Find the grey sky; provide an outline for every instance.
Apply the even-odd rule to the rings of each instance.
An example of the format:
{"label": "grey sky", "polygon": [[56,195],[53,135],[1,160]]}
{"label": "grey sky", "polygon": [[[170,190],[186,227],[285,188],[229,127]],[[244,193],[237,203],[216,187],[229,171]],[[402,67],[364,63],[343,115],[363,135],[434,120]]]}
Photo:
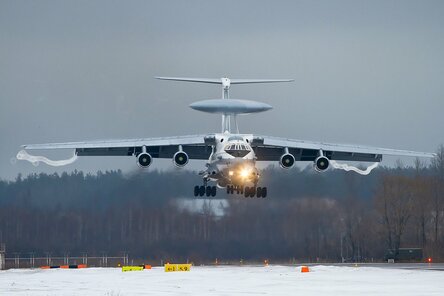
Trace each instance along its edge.
{"label": "grey sky", "polygon": [[[10,179],[21,173],[55,171],[44,165],[35,168],[27,162],[10,163],[21,144],[113,138],[127,138],[219,132],[221,118],[191,110],[188,105],[196,100],[220,97],[221,90],[216,86],[157,81],[152,76],[179,76],[253,78],[294,78],[295,82],[290,84],[235,86],[230,90],[233,98],[258,100],[271,104],[275,109],[263,114],[241,117],[240,122],[241,131],[294,138],[427,151],[433,151],[443,141],[444,111],[444,1],[8,1],[0,0],[0,178]],[[84,158],[64,169],[104,170],[112,168],[135,169],[135,158]],[[155,167],[170,165],[170,161],[156,161]]]}

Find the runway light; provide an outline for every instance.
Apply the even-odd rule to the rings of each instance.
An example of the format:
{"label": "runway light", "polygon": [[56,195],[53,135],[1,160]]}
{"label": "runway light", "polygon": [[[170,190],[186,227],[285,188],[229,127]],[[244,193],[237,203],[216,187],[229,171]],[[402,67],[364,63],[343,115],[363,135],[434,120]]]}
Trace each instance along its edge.
{"label": "runway light", "polygon": [[428,263],[432,263],[432,258],[430,256],[427,260]]}

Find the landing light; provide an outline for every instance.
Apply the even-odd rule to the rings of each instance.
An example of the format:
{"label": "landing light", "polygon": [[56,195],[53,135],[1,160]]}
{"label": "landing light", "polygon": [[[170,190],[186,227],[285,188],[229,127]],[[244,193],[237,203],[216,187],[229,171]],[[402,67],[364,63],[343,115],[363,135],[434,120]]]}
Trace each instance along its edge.
{"label": "landing light", "polygon": [[242,169],[240,173],[240,176],[243,178],[247,178],[250,174],[250,170],[248,169]]}
{"label": "landing light", "polygon": [[234,174],[234,172],[233,171],[229,171],[229,176],[233,176]]}

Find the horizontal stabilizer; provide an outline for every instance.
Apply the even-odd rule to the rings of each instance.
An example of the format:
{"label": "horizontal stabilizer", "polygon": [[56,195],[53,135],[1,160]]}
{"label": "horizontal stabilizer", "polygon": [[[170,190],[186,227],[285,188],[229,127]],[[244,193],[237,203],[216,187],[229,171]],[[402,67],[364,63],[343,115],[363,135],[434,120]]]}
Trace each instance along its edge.
{"label": "horizontal stabilizer", "polygon": [[221,84],[225,84],[228,80],[230,84],[241,84],[262,83],[270,83],[287,82],[291,82],[295,80],[293,79],[239,79],[217,78],[197,78],[177,77],[155,77],[156,79],[165,80],[175,81],[194,82],[200,83]]}
{"label": "horizontal stabilizer", "polygon": [[156,77],[154,78],[162,80],[179,81],[191,82],[206,83],[217,84],[221,84],[222,82],[220,78],[216,79],[202,78],[190,78],[172,77]]}
{"label": "horizontal stabilizer", "polygon": [[293,79],[230,79],[232,85],[233,84],[242,84],[261,83],[271,83],[288,82],[292,82],[295,80]]}

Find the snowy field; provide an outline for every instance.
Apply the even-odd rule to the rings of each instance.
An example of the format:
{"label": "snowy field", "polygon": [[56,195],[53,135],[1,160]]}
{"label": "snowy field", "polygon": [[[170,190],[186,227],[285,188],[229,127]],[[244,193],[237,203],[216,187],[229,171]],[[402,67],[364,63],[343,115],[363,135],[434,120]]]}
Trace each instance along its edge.
{"label": "snowy field", "polygon": [[250,266],[240,267],[226,267],[192,267],[191,272],[173,272],[167,273],[159,267],[148,270],[121,273],[119,268],[60,269],[40,270],[20,269],[0,271],[0,295],[106,295],[110,296],[125,295],[305,295],[405,295],[444,295],[444,271],[433,270],[401,269],[370,267],[314,266],[309,273],[300,273],[300,267],[277,266],[259,267]]}

